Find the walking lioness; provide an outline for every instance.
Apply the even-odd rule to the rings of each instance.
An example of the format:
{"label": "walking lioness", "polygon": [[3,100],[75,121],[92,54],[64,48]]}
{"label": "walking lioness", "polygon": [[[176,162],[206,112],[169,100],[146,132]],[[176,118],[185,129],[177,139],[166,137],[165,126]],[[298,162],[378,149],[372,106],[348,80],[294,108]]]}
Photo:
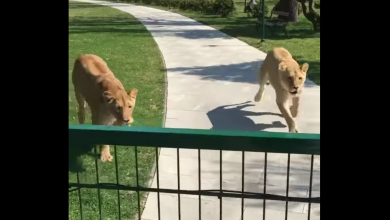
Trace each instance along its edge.
{"label": "walking lioness", "polygon": [[[259,84],[260,86],[259,90],[254,99],[258,103],[263,96],[266,85],[271,84],[275,90],[276,94],[276,102],[281,112],[287,123],[290,132],[294,133],[298,133],[297,125],[294,119],[298,114],[300,99],[309,66],[306,62],[300,67],[296,61],[292,57],[290,53],[286,49],[279,47],[269,51],[259,71],[260,77]],[[292,106],[290,106],[291,101],[292,99]]]}
{"label": "walking lioness", "polygon": [[[132,114],[136,103],[137,89],[134,89],[129,92],[126,92],[121,82],[117,79],[104,61],[99,57],[92,54],[78,56],[75,62],[72,77],[76,99],[79,105],[78,114],[78,120],[80,124],[84,124],[85,120],[85,113],[86,103],[90,107],[92,115],[92,124],[99,125],[116,125],[120,126],[124,125],[128,125],[133,122]],[[110,153],[110,149],[108,145],[100,145],[101,162],[112,161],[113,157]]]}

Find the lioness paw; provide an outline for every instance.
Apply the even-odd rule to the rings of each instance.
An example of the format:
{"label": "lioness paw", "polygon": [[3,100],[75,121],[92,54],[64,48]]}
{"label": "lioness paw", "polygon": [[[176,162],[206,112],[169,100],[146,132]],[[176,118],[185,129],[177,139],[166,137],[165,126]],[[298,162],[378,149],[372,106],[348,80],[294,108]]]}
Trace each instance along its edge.
{"label": "lioness paw", "polygon": [[113,159],[112,155],[108,152],[102,152],[101,155],[101,161],[103,162],[107,162],[105,161],[111,162]]}
{"label": "lioness paw", "polygon": [[294,129],[290,129],[289,132],[292,133],[299,133],[297,128],[292,128]]}
{"label": "lioness paw", "polygon": [[258,92],[254,98],[254,101],[257,102],[259,102],[261,98],[261,96]]}

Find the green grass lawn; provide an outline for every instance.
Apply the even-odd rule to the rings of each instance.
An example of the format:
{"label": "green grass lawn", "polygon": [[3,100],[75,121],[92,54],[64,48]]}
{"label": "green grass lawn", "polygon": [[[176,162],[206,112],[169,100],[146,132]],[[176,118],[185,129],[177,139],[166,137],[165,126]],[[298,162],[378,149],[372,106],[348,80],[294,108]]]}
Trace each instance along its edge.
{"label": "green grass lawn", "polygon": [[[77,107],[74,95],[73,86],[71,82],[71,74],[75,58],[80,54],[95,54],[103,58],[111,69],[127,90],[134,88],[138,88],[137,103],[133,114],[136,121],[132,126],[148,126],[157,127],[161,126],[164,110],[165,88],[165,77],[163,61],[157,45],[150,34],[141,23],[129,14],[107,7],[85,3],[69,2],[69,122],[77,125]],[[134,147],[126,147],[118,146],[116,158],[114,152],[114,146],[111,146],[111,152],[114,157],[114,161],[110,163],[102,163],[98,161],[98,167],[99,182],[108,183],[116,183],[115,160],[117,160],[119,171],[119,184],[136,186],[135,156]],[[156,149],[152,147],[138,147],[138,155],[140,183],[143,187],[149,179],[155,157]],[[97,190],[87,189],[81,189],[83,219],[91,220],[99,219],[99,207]],[[117,190],[100,190],[100,198],[102,209],[102,219],[118,219],[118,207]],[[121,215],[122,219],[133,219],[138,211],[137,193],[128,191],[120,191]],[[83,155],[86,172],[80,173],[80,183],[96,183],[95,160],[93,156]],[[69,219],[80,219],[79,202],[78,192],[69,192]],[[77,182],[76,174],[69,173],[69,182]],[[86,123],[92,123],[88,114]]]}
{"label": "green grass lawn", "polygon": [[[243,13],[244,5],[244,0],[235,0],[236,2],[237,12],[235,16],[230,18],[223,18],[218,15],[211,15],[203,14],[198,12],[186,11],[171,8],[171,11],[175,12],[213,27],[233,37],[237,38],[262,51],[266,52],[275,47],[283,47],[290,51],[294,58],[301,64],[305,62],[309,63],[310,67],[308,73],[309,78],[319,85],[320,85],[320,33],[315,33],[312,29],[312,25],[301,13],[298,22],[289,24],[287,27],[289,38],[285,37],[283,31],[275,32],[274,36],[270,35],[266,35],[266,42],[261,45],[259,40],[260,32],[256,32],[255,25],[256,18],[248,17],[246,13]],[[270,12],[278,0],[265,0]],[[165,10],[169,9],[165,7],[145,5]],[[317,13],[321,11],[316,8]]]}

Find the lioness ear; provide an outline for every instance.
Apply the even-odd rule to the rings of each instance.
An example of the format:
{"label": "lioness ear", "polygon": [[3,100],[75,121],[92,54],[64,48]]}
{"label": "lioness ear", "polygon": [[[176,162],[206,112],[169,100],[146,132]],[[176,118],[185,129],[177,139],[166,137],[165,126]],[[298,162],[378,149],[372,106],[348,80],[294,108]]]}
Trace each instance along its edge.
{"label": "lioness ear", "polygon": [[129,91],[128,95],[131,97],[135,98],[137,96],[138,90],[136,89],[131,89],[133,90]]}
{"label": "lioness ear", "polygon": [[305,73],[307,73],[309,66],[309,64],[305,63],[301,66],[301,71]]}
{"label": "lioness ear", "polygon": [[279,70],[282,71],[286,71],[287,67],[288,66],[284,64],[286,63],[281,62],[280,64],[279,62]]}
{"label": "lioness ear", "polygon": [[112,93],[107,91],[106,90],[103,94],[103,98],[102,96],[103,101],[105,101],[109,103],[110,103],[114,101],[114,97]]}

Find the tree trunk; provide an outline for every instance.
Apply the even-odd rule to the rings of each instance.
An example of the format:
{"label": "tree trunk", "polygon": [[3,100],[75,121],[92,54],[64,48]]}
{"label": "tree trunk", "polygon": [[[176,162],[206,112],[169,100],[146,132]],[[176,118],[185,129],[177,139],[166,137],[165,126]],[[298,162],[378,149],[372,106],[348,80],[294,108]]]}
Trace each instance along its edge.
{"label": "tree trunk", "polygon": [[[319,32],[320,30],[320,16],[314,9],[313,0],[296,0],[301,3],[304,16],[313,24],[313,28],[315,32]],[[308,8],[305,3],[308,2],[309,2],[309,8]]]}
{"label": "tree trunk", "polygon": [[298,21],[298,2],[295,0],[280,0],[275,6],[275,10],[278,11],[288,12],[289,14],[289,16],[287,18],[283,16],[279,16],[279,19],[281,19],[285,20],[289,22],[294,22]]}

